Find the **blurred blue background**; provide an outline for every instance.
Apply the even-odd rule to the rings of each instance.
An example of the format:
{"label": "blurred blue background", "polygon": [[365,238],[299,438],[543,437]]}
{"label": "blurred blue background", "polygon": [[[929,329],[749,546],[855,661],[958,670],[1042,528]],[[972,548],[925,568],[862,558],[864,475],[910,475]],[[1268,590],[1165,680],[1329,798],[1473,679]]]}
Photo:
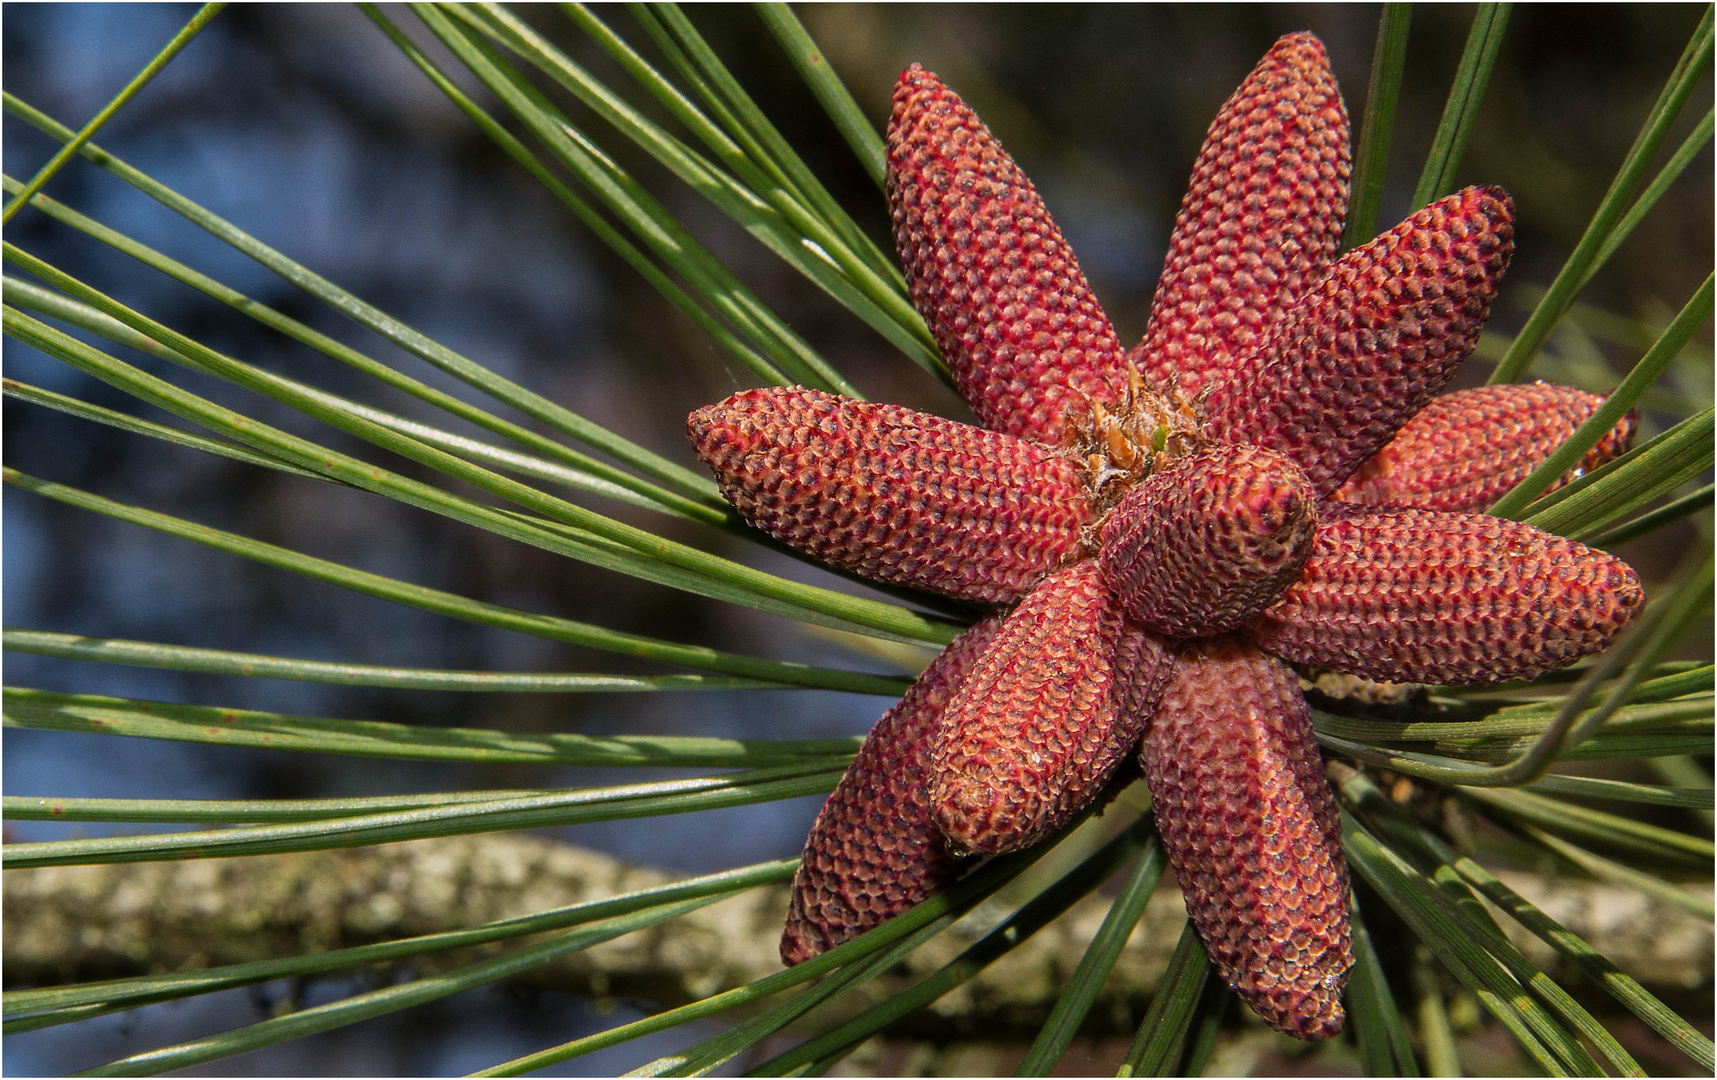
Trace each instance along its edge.
{"label": "blurred blue background", "polygon": [[[682,436],[685,412],[749,384],[748,377],[477,132],[354,8],[248,5],[231,7],[97,137],[117,155],[430,336],[657,451],[696,466]],[[1363,106],[1377,7],[876,7],[810,7],[802,15],[870,116],[882,122],[895,72],[915,59],[940,72],[991,124],[1042,190],[1125,339],[1137,340],[1188,168],[1214,110],[1278,34],[1311,27],[1325,38],[1355,118]],[[439,589],[628,630],[805,661],[900,671],[784,621],[692,598],[521,547],[372,496],[238,465],[6,401],[5,463],[50,479]],[[495,670],[646,671],[625,659],[462,623],[341,591],[7,489],[4,498],[4,617],[7,625],[349,662]],[[1503,183],[1519,203],[1518,256],[1494,323],[1510,331],[1524,319],[1522,283],[1547,283],[1576,240],[1692,28],[1698,7],[1519,7],[1459,180]],[[888,702],[828,693],[477,695],[359,689],[82,664],[13,654],[4,657],[8,684],[349,718],[511,729],[811,738],[863,732]],[[399,763],[8,730],[3,778],[8,794],[192,798],[300,797],[617,782],[640,773]],[[565,996],[490,990],[224,1063],[211,1073],[423,1074],[468,1071],[626,1019]],[[75,128],[100,108],[195,11],[187,5],[7,5],[4,27],[5,88]],[[29,210],[7,227],[7,238],[209,345],[305,381],[431,420],[422,408]],[[709,207],[597,127],[595,134],[773,306],[871,396],[960,416],[962,405]],[[99,169],[74,161],[47,189],[54,197],[419,378],[473,401],[478,395],[377,339]],[[889,249],[885,207],[747,8],[697,7],[690,15],[853,215]],[[668,869],[697,873],[797,853],[817,798],[706,814],[562,829],[566,839]],[[1696,287],[1710,262],[1711,170],[1709,148],[1587,295],[1616,314],[1660,320]],[[238,991],[7,1040],[7,1074],[55,1074],[257,1019],[268,994]],[[1417,11],[1382,226],[1403,217],[1472,13],[1464,4]],[[158,420],[126,396],[8,339],[6,375]],[[172,375],[200,392],[350,453],[362,448],[283,409],[198,376]],[[53,152],[50,141],[8,115],[3,132],[7,174],[25,179]],[[687,524],[670,534],[808,581],[832,578]],[[615,1072],[685,1042],[686,1034],[570,1063],[567,1073]],[[603,76],[613,69],[564,22],[543,9],[527,15]],[[1663,577],[1691,532],[1630,555],[1650,580]],[[10,839],[67,836],[69,827],[18,822]],[[1674,147],[1710,101],[1709,79],[1667,146]],[[624,35],[643,39],[623,11],[598,9]],[[662,521],[600,504],[599,509],[661,530]],[[1618,372],[1638,353],[1598,346]],[[332,981],[312,990],[311,1004],[351,990]]]}

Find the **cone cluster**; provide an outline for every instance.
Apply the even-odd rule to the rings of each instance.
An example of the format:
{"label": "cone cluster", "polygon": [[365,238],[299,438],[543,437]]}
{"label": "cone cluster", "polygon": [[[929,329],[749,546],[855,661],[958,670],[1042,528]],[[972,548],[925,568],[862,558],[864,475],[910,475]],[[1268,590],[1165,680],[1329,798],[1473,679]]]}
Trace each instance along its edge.
{"label": "cone cluster", "polygon": [[[1607,553],[1481,512],[1547,456],[1603,399],[1543,383],[1439,395],[1477,340],[1512,252],[1513,205],[1499,188],[1471,187],[1432,204],[1369,243],[1337,258],[1348,193],[1348,121],[1321,42],[1297,33],[1275,44],[1213,122],[1177,220],[1144,341],[1126,353],[1039,195],[992,133],[936,76],[914,65],[898,81],[888,136],[888,198],[909,291],[982,427],[794,387],[746,391],[691,415],[687,434],[745,520],[817,559],[876,580],[1004,606],[958,637],[875,727],[814,825],[794,887],[781,954],[795,964],[880,924],[954,880],[980,857],[1036,844],[1091,802],[1135,749],[1151,788],[1157,824],[1196,925],[1221,976],[1274,1028],[1303,1039],[1325,1039],[1343,1026],[1341,994],[1352,959],[1339,820],[1293,663],[1388,682],[1472,683],[1529,678],[1607,647],[1644,600],[1636,574]],[[1636,422],[1625,417],[1574,473],[1625,452]]]}

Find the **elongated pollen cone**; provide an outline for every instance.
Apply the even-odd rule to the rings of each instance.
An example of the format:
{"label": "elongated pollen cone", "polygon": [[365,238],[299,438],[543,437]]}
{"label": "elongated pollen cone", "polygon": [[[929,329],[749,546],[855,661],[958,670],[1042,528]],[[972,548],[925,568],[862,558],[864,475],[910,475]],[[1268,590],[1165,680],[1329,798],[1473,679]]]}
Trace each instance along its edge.
{"label": "elongated pollen cone", "polygon": [[1093,562],[1085,560],[1053,574],[1010,614],[945,710],[939,739],[931,754],[930,802],[936,823],[951,845],[964,852],[995,854],[1021,849],[1047,836],[1095,798],[1137,738],[1136,720],[1149,709],[1132,703],[1142,688],[1144,702],[1154,697],[1166,675],[1168,653],[1156,639],[1126,627]]}
{"label": "elongated pollen cone", "polygon": [[1342,851],[1340,816],[1324,772],[1309,713],[1293,670],[1232,635],[1192,643],[1180,654],[1140,751],[1159,828],[1191,916],[1217,970],[1249,1006],[1279,1032],[1310,1041],[1328,1038],[1343,1026],[1342,990],[1353,962],[1347,906],[1348,874]]}
{"label": "elongated pollen cone", "polygon": [[848,770],[820,812],[808,838],[794,882],[780,952],[787,966],[808,960],[896,916],[957,879],[966,867],[951,853],[932,820],[928,795],[931,756],[946,704],[992,641],[1003,620],[993,615],[959,636],[875,725]]}
{"label": "elongated pollen cone", "polygon": [[1532,678],[1608,647],[1637,613],[1645,597],[1636,572],[1613,556],[1522,523],[1482,515],[1438,513],[1407,509],[1370,512],[1328,504],[1311,554],[1298,580],[1248,626],[1257,645],[1284,659],[1372,679],[1441,684],[1473,684]]}
{"label": "elongated pollen cone", "polygon": [[1160,389],[1175,385],[1188,396],[1224,376],[1234,361],[1257,350],[1282,318],[1327,271],[1340,243],[1349,193],[1349,121],[1323,45],[1314,34],[1303,32],[1281,37],[1229,99],[1210,126],[1175,224],[1144,339],[1128,357]]}
{"label": "elongated pollen cone", "polygon": [[1183,637],[1202,636],[1234,628],[1265,609],[1298,575],[1312,549],[1317,521],[1314,490],[1302,470],[1281,454],[1253,447],[1218,446],[1183,457],[1145,479],[1122,499],[1100,529],[1099,561],[1105,580],[1131,619],[1160,633]]}
{"label": "elongated pollen cone", "polygon": [[[1539,466],[1605,402],[1604,396],[1542,382],[1530,384],[1496,385],[1451,392],[1434,399],[1330,497],[1335,501],[1377,507],[1406,507],[1447,512],[1481,513]],[[1628,451],[1638,427],[1638,409],[1625,413],[1581,461],[1546,489],[1546,495]]]}
{"label": "elongated pollen cone", "polygon": [[1051,444],[1060,439],[1066,407],[1084,398],[1110,402],[1121,389],[1125,368],[1123,349],[1068,245],[1034,186],[974,112],[933,74],[914,64],[898,80],[887,138],[887,189],[895,237],[912,300],[943,351],[960,392],[986,427]]}
{"label": "elongated pollen cone", "polygon": [[1018,599],[1075,549],[1087,510],[1076,466],[1031,442],[892,405],[861,402],[814,390],[790,387],[746,391],[690,414],[687,433],[699,457],[709,465],[725,497],[750,524],[821,561],[886,583],[928,589],[970,601],[1003,602]]}
{"label": "elongated pollen cone", "polygon": [[1506,192],[1494,187],[1470,187],[1426,207],[1390,231],[1341,257],[1258,351],[1238,360],[1206,402],[1207,431],[1221,441],[1270,447],[1290,456],[1304,469],[1322,496],[1334,491],[1442,389],[1475,346],[1513,251],[1513,205]]}

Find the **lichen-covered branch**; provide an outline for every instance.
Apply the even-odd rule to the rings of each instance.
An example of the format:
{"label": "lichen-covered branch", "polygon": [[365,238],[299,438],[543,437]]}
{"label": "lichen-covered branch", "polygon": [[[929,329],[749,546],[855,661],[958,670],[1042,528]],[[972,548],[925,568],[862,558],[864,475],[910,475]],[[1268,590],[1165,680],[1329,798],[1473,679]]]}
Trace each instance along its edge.
{"label": "lichen-covered branch", "polygon": [[[327,852],[219,860],[14,870],[4,876],[4,973],[7,986],[48,984],[250,961],[459,928],[664,884],[675,875],[631,865],[594,851],[527,835],[494,835],[433,840]],[[788,888],[761,888],[537,969],[526,980],[530,985],[598,998],[639,998],[667,1007],[730,988],[780,969],[777,946]],[[1508,883],[1650,986],[1679,989],[1708,984],[1712,968],[1712,926],[1627,890],[1582,882],[1547,882],[1528,874],[1503,874]],[[1094,896],[937,1004],[935,1022],[944,1034],[1040,1024],[1107,911],[1108,899]],[[1178,892],[1167,884],[1152,900],[1091,1015],[1094,1030],[1123,1031],[1136,1022],[1163,971],[1185,917]],[[845,1013],[886,998],[946,962],[1011,909],[994,899],[901,966],[838,1003]],[[481,953],[469,950],[411,960],[420,974],[469,961]],[[1555,963],[1548,948],[1517,934],[1536,963]]]}

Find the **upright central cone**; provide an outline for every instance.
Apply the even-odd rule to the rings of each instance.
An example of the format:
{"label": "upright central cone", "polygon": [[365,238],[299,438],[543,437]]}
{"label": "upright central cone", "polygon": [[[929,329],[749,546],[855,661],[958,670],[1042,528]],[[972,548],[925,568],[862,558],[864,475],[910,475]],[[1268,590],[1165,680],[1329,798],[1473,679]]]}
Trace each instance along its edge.
{"label": "upright central cone", "polygon": [[1203,636],[1235,628],[1262,611],[1297,578],[1312,549],[1317,521],[1314,490],[1302,471],[1282,455],[1255,447],[1218,445],[1181,457],[1142,481],[1125,495],[1100,527],[1099,560],[1106,581],[1131,619],[1161,633],[1179,637]]}

